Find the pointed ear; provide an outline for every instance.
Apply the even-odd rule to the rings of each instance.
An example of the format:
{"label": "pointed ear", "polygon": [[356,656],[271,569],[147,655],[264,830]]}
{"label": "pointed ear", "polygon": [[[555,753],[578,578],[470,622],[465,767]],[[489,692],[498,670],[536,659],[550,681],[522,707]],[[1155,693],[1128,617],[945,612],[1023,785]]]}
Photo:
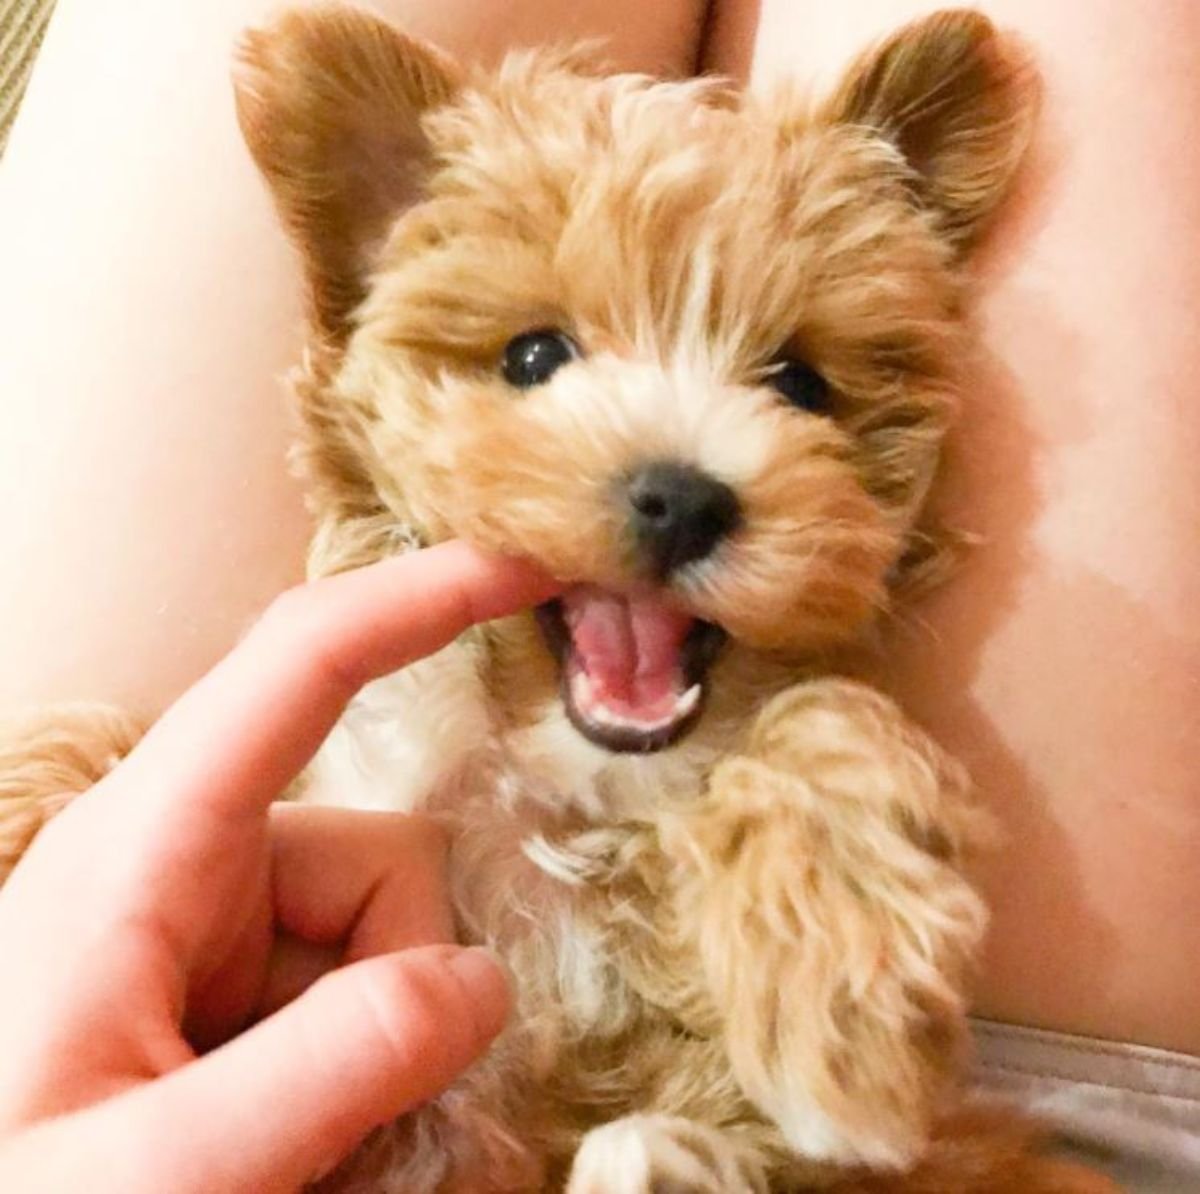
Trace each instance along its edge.
{"label": "pointed ear", "polygon": [[1037,79],[1030,65],[1006,44],[986,16],[969,10],[945,10],[906,26],[854,63],[822,111],[826,119],[873,128],[897,148],[912,171],[913,186],[920,201],[935,212],[946,235],[964,250],[973,244],[1002,198],[1026,147],[1038,105]]}
{"label": "pointed ear", "polygon": [[266,27],[247,32],[239,45],[234,78],[239,121],[250,151],[270,188],[287,230],[302,252],[309,290],[311,319],[318,330],[337,341],[347,333],[350,314],[363,298],[373,255],[400,211],[417,197],[430,152],[421,128],[422,114],[451,100],[459,87],[458,72],[441,54],[402,35],[381,20],[353,7],[326,6],[290,11]]}

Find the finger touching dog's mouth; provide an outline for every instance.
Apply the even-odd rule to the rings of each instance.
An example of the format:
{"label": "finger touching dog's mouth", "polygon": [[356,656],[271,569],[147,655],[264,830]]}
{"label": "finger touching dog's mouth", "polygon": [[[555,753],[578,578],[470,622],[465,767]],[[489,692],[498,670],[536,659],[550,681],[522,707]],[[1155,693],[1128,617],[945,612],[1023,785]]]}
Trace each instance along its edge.
{"label": "finger touching dog's mouth", "polygon": [[703,708],[707,671],[727,637],[719,627],[689,615],[659,592],[617,593],[589,585],[575,585],[558,598],[537,608],[537,619],[548,644],[560,665],[562,698],[570,720],[586,738],[607,749],[619,752],[652,752],[674,743],[694,725]]}

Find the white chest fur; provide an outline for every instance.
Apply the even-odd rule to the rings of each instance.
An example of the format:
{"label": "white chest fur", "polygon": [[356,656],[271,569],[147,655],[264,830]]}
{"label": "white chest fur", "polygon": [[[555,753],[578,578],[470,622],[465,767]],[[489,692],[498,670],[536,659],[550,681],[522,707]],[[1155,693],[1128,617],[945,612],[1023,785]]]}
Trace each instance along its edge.
{"label": "white chest fur", "polygon": [[375,810],[412,812],[429,807],[431,796],[487,745],[491,730],[485,693],[478,671],[475,645],[462,640],[435,655],[365,687],[353,701],[310,766],[303,798],[314,803]]}
{"label": "white chest fur", "polygon": [[557,701],[535,726],[505,735],[497,733],[479,668],[481,646],[467,638],[399,673],[371,684],[355,699],[312,764],[303,798],[312,802],[365,809],[431,813],[450,822],[455,840],[452,881],[457,913],[468,936],[500,948],[528,980],[530,967],[542,973],[534,985],[594,1032],[618,1027],[608,1021],[627,1015],[620,977],[606,956],[603,927],[581,914],[580,898],[586,876],[572,870],[571,859],[542,846],[542,834],[554,832],[568,815],[574,824],[602,828],[625,816],[644,814],[664,800],[697,792],[703,751],[685,750],[651,758],[614,756],[588,743],[571,728]]}

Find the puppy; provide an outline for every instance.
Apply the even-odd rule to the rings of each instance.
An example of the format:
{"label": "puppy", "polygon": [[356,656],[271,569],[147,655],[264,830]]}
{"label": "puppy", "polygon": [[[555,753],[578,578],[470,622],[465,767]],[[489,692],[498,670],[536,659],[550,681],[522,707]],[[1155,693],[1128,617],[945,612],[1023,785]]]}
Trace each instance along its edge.
{"label": "puppy", "polygon": [[293,12],[244,38],[235,78],[241,127],[304,264],[311,336],[295,386],[305,429],[298,453],[316,525],[309,570],[319,576],[451,537],[536,560],[569,586],[535,613],[491,625],[360,694],[310,770],[305,798],[431,813],[452,826],[454,904],[464,940],[489,944],[512,968],[519,1002],[512,1024],[487,1058],[434,1105],[378,1133],[325,1184],[332,1190],[430,1192],[567,1191],[572,1194],[802,1190],[1068,1190],[1075,1178],[1030,1154],[1019,1131],[947,1118],[964,1024],[964,986],[986,917],[961,863],[985,830],[958,768],[883,695],[838,675],[841,659],[901,586],[937,559],[943,542],[925,507],[961,378],[966,261],[1019,163],[1034,109],[1032,89],[981,15],[945,11],[904,29],[853,65],[831,96],[744,95],[722,83],[605,75],[584,51],[517,53],[495,71],[469,70],[356,9],[328,7]]}

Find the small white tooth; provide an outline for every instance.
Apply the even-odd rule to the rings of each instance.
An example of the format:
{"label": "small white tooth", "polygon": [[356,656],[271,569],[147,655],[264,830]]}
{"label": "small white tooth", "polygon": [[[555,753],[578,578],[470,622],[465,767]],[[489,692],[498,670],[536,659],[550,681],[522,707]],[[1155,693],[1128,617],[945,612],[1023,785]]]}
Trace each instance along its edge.
{"label": "small white tooth", "polygon": [[571,698],[577,711],[599,727],[648,734],[669,728],[688,716],[698,707],[702,694],[702,687],[698,684],[691,686],[676,699],[673,710],[666,716],[650,721],[623,716],[598,696],[594,681],[582,668],[572,672],[569,683]]}
{"label": "small white tooth", "polygon": [[595,703],[595,696],[594,687],[590,678],[586,672],[581,669],[573,673],[570,680],[571,695],[577,707],[582,708],[589,707]]}
{"label": "small white tooth", "polygon": [[609,707],[602,702],[597,702],[591,710],[591,715],[595,721],[608,728],[624,728],[626,723]]}
{"label": "small white tooth", "polygon": [[698,683],[688,689],[678,700],[676,704],[675,714],[676,718],[688,715],[696,708],[701,696],[701,687]]}

